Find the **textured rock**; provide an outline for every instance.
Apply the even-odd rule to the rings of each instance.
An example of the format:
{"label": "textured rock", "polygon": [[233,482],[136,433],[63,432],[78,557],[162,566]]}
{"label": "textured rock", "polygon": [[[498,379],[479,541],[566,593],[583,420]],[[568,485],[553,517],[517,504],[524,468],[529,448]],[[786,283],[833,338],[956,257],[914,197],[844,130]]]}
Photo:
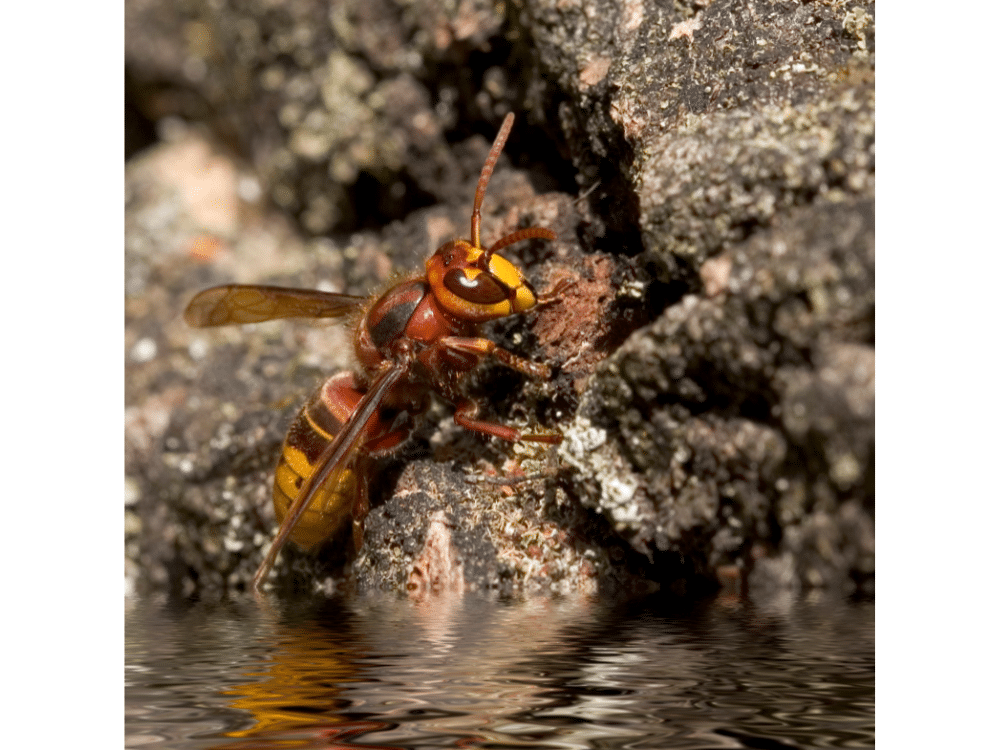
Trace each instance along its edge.
{"label": "textured rock", "polygon": [[[423,592],[473,586],[504,591],[631,590],[648,580],[681,591],[717,582],[758,591],[812,587],[870,590],[874,570],[874,3],[697,2],[681,6],[641,0],[526,0],[522,3],[297,0],[170,6],[148,0],[126,2],[126,65],[133,106],[157,123],[163,142],[131,160],[126,170],[126,569],[136,588],[169,587],[176,591],[245,586],[270,536],[269,476],[288,418],[322,376],[349,365],[345,330],[279,323],[207,332],[187,330],[178,315],[194,290],[225,281],[276,283],[367,293],[420,264],[442,241],[466,234],[475,178],[503,112],[520,114],[484,205],[484,240],[530,224],[552,227],[560,239],[511,248],[539,289],[571,279],[561,302],[491,327],[490,336],[509,348],[556,367],[552,383],[528,383],[499,368],[485,368],[473,385],[494,419],[559,428],[565,443],[542,456],[472,437],[453,427],[448,408],[435,407],[407,451],[380,473],[365,548],[343,578],[344,540],[334,540],[315,557],[289,551],[278,568],[279,583],[328,589],[341,583]],[[465,467],[485,476],[530,474],[531,480],[469,487]]]}

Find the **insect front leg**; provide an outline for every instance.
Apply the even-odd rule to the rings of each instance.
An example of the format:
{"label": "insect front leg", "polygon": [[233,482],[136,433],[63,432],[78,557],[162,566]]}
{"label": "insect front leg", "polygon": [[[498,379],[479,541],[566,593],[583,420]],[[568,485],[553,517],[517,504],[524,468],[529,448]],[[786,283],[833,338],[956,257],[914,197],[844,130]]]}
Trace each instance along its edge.
{"label": "insect front leg", "polygon": [[576,284],[576,280],[570,276],[562,276],[555,281],[550,288],[538,295],[537,300],[538,307],[547,306],[562,301],[563,296]]}
{"label": "insect front leg", "polygon": [[480,337],[468,337],[446,336],[437,341],[432,348],[443,350],[438,356],[445,355],[451,358],[466,357],[472,357],[477,361],[481,361],[487,357],[491,357],[502,364],[512,369],[535,379],[548,380],[551,376],[551,368],[544,364],[530,361],[496,345],[493,341]]}
{"label": "insect front leg", "polygon": [[[510,368],[536,379],[547,379],[551,377],[551,370],[547,365],[536,363],[516,355],[498,346],[490,340],[482,337],[464,337],[448,336],[436,341],[430,352],[433,361],[468,359],[470,366],[490,356]],[[563,436],[553,433],[524,433],[512,427],[478,419],[479,405],[467,397],[455,397],[459,394],[446,392],[445,395],[456,403],[455,422],[463,428],[512,442],[529,441],[557,444],[561,442]],[[441,382],[439,387],[446,384]]]}

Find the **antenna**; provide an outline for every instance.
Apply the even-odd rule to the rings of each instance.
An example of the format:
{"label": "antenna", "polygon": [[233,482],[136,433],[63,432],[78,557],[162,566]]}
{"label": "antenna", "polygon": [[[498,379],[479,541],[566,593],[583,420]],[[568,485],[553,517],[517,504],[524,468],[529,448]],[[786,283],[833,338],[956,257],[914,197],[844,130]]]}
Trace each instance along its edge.
{"label": "antenna", "polygon": [[503,122],[484,165],[477,186],[471,220],[471,244],[477,249],[481,248],[480,237],[481,214],[480,210],[484,199],[487,186],[496,164],[498,158],[505,144],[513,125],[514,113],[508,113]]}

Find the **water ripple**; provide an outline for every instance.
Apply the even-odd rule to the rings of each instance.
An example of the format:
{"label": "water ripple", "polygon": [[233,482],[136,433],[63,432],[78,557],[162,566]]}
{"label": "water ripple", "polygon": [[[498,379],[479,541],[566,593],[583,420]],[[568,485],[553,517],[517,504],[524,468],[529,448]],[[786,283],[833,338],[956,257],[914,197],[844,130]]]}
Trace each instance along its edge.
{"label": "water ripple", "polygon": [[444,748],[692,748],[850,748],[874,746],[874,604],[797,600],[763,606],[746,600],[725,598],[681,608],[653,599],[613,607],[584,598],[507,603],[469,597],[421,604],[395,599],[345,599],[267,606],[248,601],[170,606],[161,602],[133,602],[126,611],[126,747],[217,748]]}

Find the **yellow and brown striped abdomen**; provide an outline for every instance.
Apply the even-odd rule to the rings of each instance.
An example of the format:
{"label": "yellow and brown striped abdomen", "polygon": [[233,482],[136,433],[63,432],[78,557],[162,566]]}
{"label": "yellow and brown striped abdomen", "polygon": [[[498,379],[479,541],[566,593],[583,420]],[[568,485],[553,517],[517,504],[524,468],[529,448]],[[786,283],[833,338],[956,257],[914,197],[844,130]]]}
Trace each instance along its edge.
{"label": "yellow and brown striped abdomen", "polygon": [[[316,390],[295,417],[285,439],[276,472],[273,493],[274,509],[279,523],[283,520],[305,480],[319,468],[316,464],[324,449],[343,426],[360,397],[354,387],[354,379],[352,373],[341,373],[332,377]],[[290,539],[304,549],[310,549],[333,535],[350,516],[358,492],[356,462],[352,461],[339,474],[331,476],[315,493],[310,503],[290,535]]]}

